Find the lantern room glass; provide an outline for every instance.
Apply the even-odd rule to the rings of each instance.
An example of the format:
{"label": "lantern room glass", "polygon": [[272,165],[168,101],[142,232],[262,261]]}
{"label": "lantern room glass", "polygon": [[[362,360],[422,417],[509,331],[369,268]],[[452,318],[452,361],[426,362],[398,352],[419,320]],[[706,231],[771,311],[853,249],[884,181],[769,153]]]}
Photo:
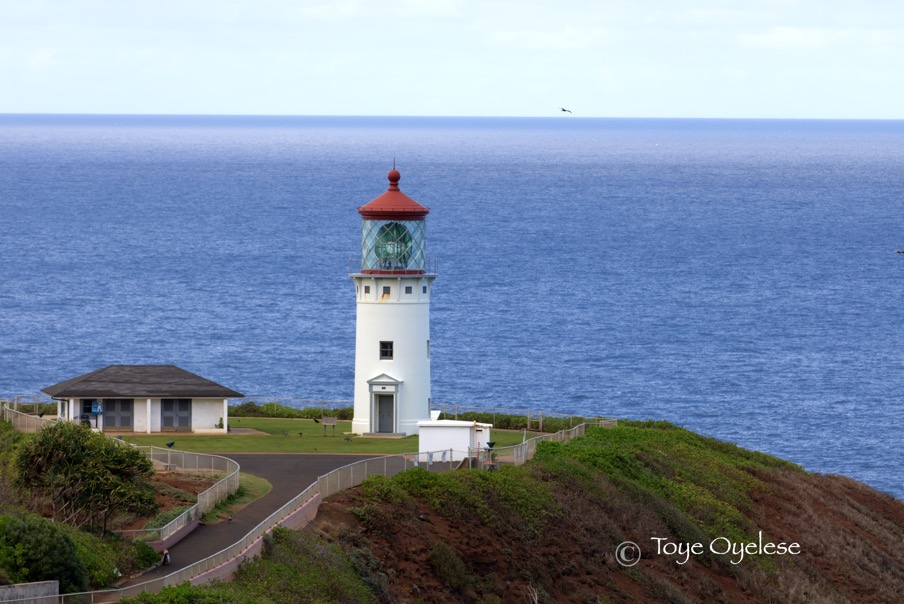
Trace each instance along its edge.
{"label": "lantern room glass", "polygon": [[425,224],[423,220],[408,221],[364,220],[362,224],[362,271],[414,271],[423,272],[425,268]]}

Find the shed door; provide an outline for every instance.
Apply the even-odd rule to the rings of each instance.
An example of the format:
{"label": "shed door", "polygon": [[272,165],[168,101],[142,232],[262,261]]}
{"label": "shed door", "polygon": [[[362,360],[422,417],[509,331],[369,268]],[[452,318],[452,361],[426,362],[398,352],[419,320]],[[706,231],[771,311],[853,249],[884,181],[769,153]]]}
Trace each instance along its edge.
{"label": "shed door", "polygon": [[161,427],[162,431],[191,431],[191,399],[161,399]]}
{"label": "shed door", "polygon": [[133,430],[133,399],[104,399],[103,404],[103,427],[104,431]]}

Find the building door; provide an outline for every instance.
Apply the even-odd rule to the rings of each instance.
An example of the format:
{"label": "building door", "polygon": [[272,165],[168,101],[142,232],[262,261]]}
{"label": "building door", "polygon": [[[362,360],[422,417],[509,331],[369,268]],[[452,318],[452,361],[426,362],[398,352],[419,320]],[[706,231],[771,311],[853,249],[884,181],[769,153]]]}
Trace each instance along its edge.
{"label": "building door", "polygon": [[376,394],[377,418],[378,418],[377,433],[395,433],[394,418],[394,395]]}
{"label": "building door", "polygon": [[191,431],[191,399],[161,399],[161,431]]}
{"label": "building door", "polygon": [[103,427],[104,431],[129,431],[133,429],[133,399],[104,399],[103,404]]}

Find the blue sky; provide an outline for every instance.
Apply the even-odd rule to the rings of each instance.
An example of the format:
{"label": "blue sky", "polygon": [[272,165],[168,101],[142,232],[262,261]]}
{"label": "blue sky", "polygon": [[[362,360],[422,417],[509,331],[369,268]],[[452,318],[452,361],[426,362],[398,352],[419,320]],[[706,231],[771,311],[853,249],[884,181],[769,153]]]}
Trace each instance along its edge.
{"label": "blue sky", "polygon": [[694,117],[904,119],[904,6],[896,0],[557,0],[254,0],[0,0],[0,113],[122,113],[173,114],[555,116],[560,106],[586,117]]}

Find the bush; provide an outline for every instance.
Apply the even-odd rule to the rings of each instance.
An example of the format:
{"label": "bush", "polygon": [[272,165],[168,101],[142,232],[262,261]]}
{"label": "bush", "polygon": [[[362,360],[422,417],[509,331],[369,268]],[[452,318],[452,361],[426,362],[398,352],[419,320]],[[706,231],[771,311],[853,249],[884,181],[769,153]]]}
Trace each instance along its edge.
{"label": "bush", "polygon": [[410,498],[405,490],[398,483],[385,476],[377,474],[369,477],[362,482],[361,487],[365,496],[376,501],[380,501],[395,504],[400,504],[409,500]]}
{"label": "bush", "polygon": [[10,422],[0,420],[0,504],[9,504],[18,502],[15,491],[12,487],[13,470],[16,450],[23,438],[22,434],[15,430]]}
{"label": "bush", "polygon": [[142,515],[155,512],[158,508],[153,487],[148,481],[154,470],[151,461],[140,451],[72,422],[60,422],[28,436],[18,448],[15,460],[15,483],[22,490],[50,498],[53,505],[54,519],[80,527],[86,525],[106,529],[107,520],[116,512],[124,511]]}
{"label": "bush", "polygon": [[439,580],[450,589],[461,592],[468,588],[472,581],[472,576],[468,573],[467,568],[455,550],[444,542],[437,542],[428,557],[428,563]]}
{"label": "bush", "polygon": [[354,412],[353,407],[330,408],[310,407],[299,409],[272,402],[259,405],[253,401],[246,401],[240,404],[231,406],[229,410],[229,417],[262,417],[295,419],[319,419],[324,416],[336,417],[340,420],[349,421],[353,419]]}
{"label": "bush", "polygon": [[158,564],[161,556],[147,544],[140,541],[132,541],[116,537],[107,539],[108,545],[116,552],[117,568],[120,573],[125,576],[146,570]]}
{"label": "bush", "polygon": [[46,519],[30,514],[19,516],[0,516],[0,566],[13,583],[59,580],[61,592],[66,593],[85,591],[89,585],[89,575],[76,546],[71,537],[58,525]]}

